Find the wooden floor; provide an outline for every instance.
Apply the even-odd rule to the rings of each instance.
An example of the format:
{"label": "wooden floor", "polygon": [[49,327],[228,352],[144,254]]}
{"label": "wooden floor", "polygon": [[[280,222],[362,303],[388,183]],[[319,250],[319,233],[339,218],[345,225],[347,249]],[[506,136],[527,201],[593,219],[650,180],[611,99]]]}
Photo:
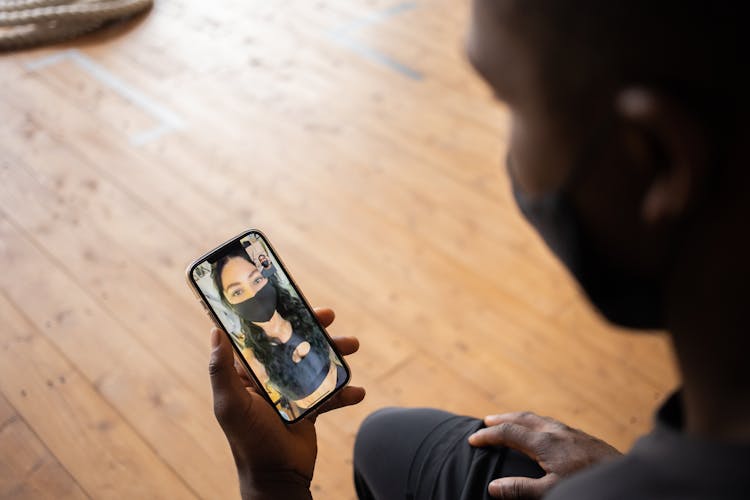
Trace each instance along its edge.
{"label": "wooden floor", "polygon": [[235,498],[238,486],[227,444],[212,415],[207,370],[209,322],[184,282],[183,270],[188,261],[247,226],[265,230],[311,302],[336,308],[338,317],[330,333],[360,336],[363,349],[350,360],[355,382],[369,389],[364,404],[319,419],[320,454],[313,486],[317,499],[352,499],[351,450],[357,426],[369,412],[386,405],[434,406],[470,415],[525,409],[551,415],[603,437],[624,450],[648,427],[654,406],[677,382],[665,339],[616,333],[591,312],[571,281],[516,212],[500,162],[506,141],[505,114],[470,70],[461,50],[468,2],[376,0],[198,1],[161,0],[147,17],[115,35],[0,58],[0,418],[0,498]]}

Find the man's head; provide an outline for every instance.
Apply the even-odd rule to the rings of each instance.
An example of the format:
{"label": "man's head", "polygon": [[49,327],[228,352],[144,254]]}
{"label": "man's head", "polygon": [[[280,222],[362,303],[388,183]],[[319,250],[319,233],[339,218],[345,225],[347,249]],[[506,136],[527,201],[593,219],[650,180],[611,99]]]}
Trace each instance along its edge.
{"label": "man's head", "polygon": [[[507,104],[512,120],[509,142],[510,169],[519,190],[529,201],[561,193],[576,223],[577,252],[598,266],[573,274],[596,283],[584,288],[599,308],[596,295],[608,294],[613,313],[602,310],[612,321],[630,326],[660,327],[671,321],[669,309],[684,286],[708,281],[697,274],[721,271],[705,263],[734,243],[750,212],[745,195],[750,189],[740,147],[748,133],[744,112],[748,109],[747,41],[743,32],[745,20],[736,2],[652,1],[604,2],[597,0],[475,0],[468,46],[469,58],[500,99]],[[651,304],[654,310],[632,322],[622,318],[623,308],[643,308]]]}

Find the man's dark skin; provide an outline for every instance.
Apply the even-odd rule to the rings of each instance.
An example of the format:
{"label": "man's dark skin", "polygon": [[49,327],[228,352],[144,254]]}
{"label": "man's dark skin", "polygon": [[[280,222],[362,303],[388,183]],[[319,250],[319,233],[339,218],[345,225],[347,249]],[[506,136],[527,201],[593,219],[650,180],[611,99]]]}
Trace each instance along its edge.
{"label": "man's dark skin", "polygon": [[[744,95],[731,86],[730,78],[741,88],[747,81],[746,70],[733,67],[734,57],[747,46],[735,42],[731,14],[715,21],[728,23],[726,29],[700,33],[701,16],[719,15],[716,6],[702,10],[698,1],[654,5],[654,16],[638,15],[645,2],[632,2],[630,11],[608,11],[607,2],[560,2],[537,0],[475,0],[467,47],[469,59],[498,98],[508,106],[511,123],[509,151],[513,176],[527,195],[538,196],[566,185],[583,155],[593,166],[569,185],[571,199],[596,247],[622,269],[659,285],[663,321],[673,344],[682,380],[684,432],[711,441],[750,444],[750,371],[746,369],[749,343],[745,307],[750,272],[750,239],[744,235],[748,228],[750,171],[743,165],[749,129],[738,119],[747,108]],[[228,438],[237,463],[243,498],[308,498],[316,450],[313,421],[285,427],[268,404],[243,382],[233,366],[233,354],[225,336],[213,331],[211,369],[216,414]],[[548,474],[540,479],[506,478],[489,484],[490,495],[499,498],[539,498],[560,479],[619,453],[603,442],[553,420],[527,413],[512,413],[485,418],[486,427],[470,437],[471,446],[509,446],[532,456]],[[325,410],[359,402],[365,396],[362,388],[348,387]],[[356,339],[342,338],[335,340],[344,355],[357,351]],[[594,11],[588,21],[558,9]],[[330,309],[318,313],[325,325],[334,319]],[[714,45],[707,55],[701,48],[710,43]],[[607,25],[608,16],[617,18],[618,23]],[[632,35],[619,37],[614,27]],[[674,26],[657,20],[675,19]],[[587,21],[591,29],[579,29]]]}

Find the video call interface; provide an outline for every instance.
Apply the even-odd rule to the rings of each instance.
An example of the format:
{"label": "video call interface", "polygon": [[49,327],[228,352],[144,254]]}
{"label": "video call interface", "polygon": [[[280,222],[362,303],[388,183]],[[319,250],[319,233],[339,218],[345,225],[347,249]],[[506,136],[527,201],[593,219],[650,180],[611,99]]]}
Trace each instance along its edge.
{"label": "video call interface", "polygon": [[253,231],[209,259],[199,263],[193,270],[193,278],[224,327],[283,418],[291,422],[346,382],[346,371],[328,342],[323,331],[291,283],[261,235]]}

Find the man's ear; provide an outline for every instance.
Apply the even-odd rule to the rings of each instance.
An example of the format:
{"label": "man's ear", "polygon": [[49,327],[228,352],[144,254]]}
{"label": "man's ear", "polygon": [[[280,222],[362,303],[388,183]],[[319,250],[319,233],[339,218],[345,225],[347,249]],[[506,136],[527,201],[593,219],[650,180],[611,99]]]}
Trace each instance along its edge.
{"label": "man's ear", "polygon": [[680,102],[664,94],[645,88],[626,88],[616,95],[616,113],[624,124],[627,132],[626,150],[637,165],[650,173],[650,181],[644,192],[641,208],[642,218],[648,224],[658,224],[681,216],[688,208],[706,173],[708,157],[708,140],[706,132],[695,115]]}

